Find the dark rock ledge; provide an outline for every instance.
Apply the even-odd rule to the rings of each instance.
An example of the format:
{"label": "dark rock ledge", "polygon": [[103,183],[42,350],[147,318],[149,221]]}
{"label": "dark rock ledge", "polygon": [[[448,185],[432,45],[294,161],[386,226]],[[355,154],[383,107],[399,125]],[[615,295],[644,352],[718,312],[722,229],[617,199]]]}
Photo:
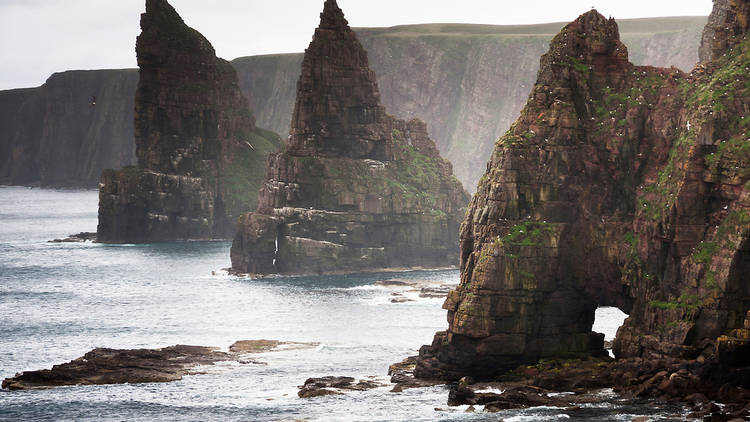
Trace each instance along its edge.
{"label": "dark rock ledge", "polygon": [[23,372],[2,381],[2,388],[12,390],[25,390],[40,389],[64,386],[168,382],[180,380],[183,376],[196,373],[196,367],[224,361],[234,361],[245,364],[263,364],[245,357],[250,354],[315,347],[318,343],[306,343],[284,342],[273,340],[246,340],[236,342],[229,348],[229,352],[223,352],[214,347],[178,345],[157,349],[134,349],[130,350],[102,348],[96,348],[81,357],[66,363],[55,365],[50,369]]}
{"label": "dark rock ledge", "polygon": [[[598,393],[604,389],[611,389],[626,399],[654,399],[664,402],[681,402],[690,410],[688,414],[677,416],[710,421],[742,421],[750,419],[750,389],[735,386],[736,380],[720,380],[715,376],[725,372],[714,362],[700,358],[694,359],[665,358],[654,360],[632,358],[617,360],[603,355],[598,357],[567,359],[546,359],[532,365],[522,365],[492,381],[478,382],[467,376],[451,384],[448,400],[448,406],[466,405],[483,407],[486,412],[541,406],[559,407],[574,411],[582,404],[601,402]],[[445,384],[445,380],[429,380],[414,378],[413,371],[418,357],[414,356],[391,366],[390,373],[395,386],[392,392],[400,392],[405,389]],[[745,372],[737,371],[735,377],[747,379]]]}
{"label": "dark rock ledge", "polygon": [[69,362],[54,366],[50,369],[23,372],[2,382],[2,388],[13,390],[25,390],[74,385],[89,385],[135,383],[169,382],[179,380],[197,366],[211,364],[216,362],[233,360],[233,356],[211,347],[177,345],[159,349],[146,349],[124,350],[101,348],[94,349],[83,356]]}
{"label": "dark rock ledge", "polygon": [[97,234],[94,232],[81,232],[77,234],[72,234],[65,238],[60,238],[48,241],[48,243],[77,243],[92,242],[96,242],[97,238]]}

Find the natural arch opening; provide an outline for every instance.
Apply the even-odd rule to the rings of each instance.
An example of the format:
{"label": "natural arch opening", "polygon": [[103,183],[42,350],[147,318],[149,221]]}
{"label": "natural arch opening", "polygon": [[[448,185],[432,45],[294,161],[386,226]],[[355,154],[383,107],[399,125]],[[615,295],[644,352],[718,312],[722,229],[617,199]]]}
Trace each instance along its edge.
{"label": "natural arch opening", "polygon": [[614,356],[612,346],[618,330],[623,324],[628,315],[618,308],[609,306],[601,306],[596,309],[594,322],[592,327],[592,331],[604,334],[604,347],[613,358]]}

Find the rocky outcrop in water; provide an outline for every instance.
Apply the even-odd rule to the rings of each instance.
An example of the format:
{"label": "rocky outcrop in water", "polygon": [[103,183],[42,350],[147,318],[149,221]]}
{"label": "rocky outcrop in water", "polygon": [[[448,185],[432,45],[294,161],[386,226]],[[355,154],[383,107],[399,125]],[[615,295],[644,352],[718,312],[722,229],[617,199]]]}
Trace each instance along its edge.
{"label": "rocky outcrop in water", "polygon": [[[635,66],[628,62],[627,48],[620,42],[617,24],[591,10],[563,29],[542,58],[538,78],[519,120],[500,138],[461,229],[461,283],[445,302],[450,327],[421,349],[415,373],[418,377],[452,379],[468,375],[478,378],[494,378],[518,366],[544,358],[601,355],[603,335],[590,332],[597,306],[616,306],[630,315],[617,334],[613,350],[619,360],[638,359],[650,365],[674,373],[691,368],[678,362],[699,362],[694,389],[747,388],[750,377],[749,290],[750,233],[750,44],[745,33],[733,33],[730,39],[716,41],[727,48],[689,75],[678,70]],[[713,17],[726,16],[722,28],[743,28],[748,1],[716,1]]]}
{"label": "rocky outcrop in water", "polygon": [[87,385],[166,382],[179,380],[197,366],[211,364],[220,361],[232,360],[233,356],[210,347],[177,345],[159,349],[137,349],[129,350],[98,348],[91,351],[79,358],[63,364],[55,365],[52,369],[35,371],[29,371],[18,374],[14,377],[5,379],[2,383],[2,388],[13,390],[28,390],[73,385]]}
{"label": "rocky outcrop in water", "polygon": [[215,347],[178,345],[155,349],[123,349],[95,348],[81,357],[66,363],[55,365],[50,369],[21,372],[2,381],[2,388],[12,390],[28,390],[77,385],[93,385],[135,383],[169,382],[179,380],[186,375],[197,373],[197,367],[222,362],[232,361],[242,364],[267,364],[252,359],[260,354],[314,348],[319,343],[305,343],[274,340],[240,340],[231,345],[228,352],[223,352]]}
{"label": "rocky outcrop in water", "polygon": [[267,168],[267,179],[260,192],[258,211],[242,216],[232,248],[232,269],[242,273],[313,273],[362,270],[389,267],[440,266],[452,265],[457,257],[454,241],[468,196],[452,173],[451,164],[441,158],[424,125],[420,120],[402,121],[388,115],[381,103],[375,75],[369,68],[367,55],[334,0],[327,0],[321,17],[321,22],[303,60],[290,136],[285,151],[269,156]]}
{"label": "rocky outcrop in water", "polygon": [[217,57],[211,44],[199,33],[185,24],[173,8],[164,0],[146,0],[146,10],[141,19],[142,32],[136,44],[140,75],[135,101],[135,141],[138,166],[103,172],[100,190],[98,240],[102,242],[122,242],[133,243],[182,239],[229,238],[233,232],[237,216],[255,207],[257,190],[262,180],[264,157],[281,143],[275,135],[256,128],[246,100],[238,87],[236,73],[229,63]]}
{"label": "rocky outcrop in water", "polygon": [[[354,29],[369,55],[371,68],[377,73],[383,105],[395,115],[424,118],[441,154],[454,164],[454,172],[468,190],[473,191],[485,167],[475,164],[489,159],[496,137],[509,127],[523,106],[538,67],[538,59],[563,24],[512,26],[440,24]],[[132,111],[138,77],[136,70],[66,72],[53,75],[42,88],[0,91],[0,183],[54,186],[97,186],[102,169],[136,165]],[[288,133],[295,101],[296,85],[303,54],[282,54],[239,58],[231,62],[238,74],[240,87],[254,110],[258,125],[280,133]],[[634,63],[690,69],[698,60],[697,47],[705,17],[674,17],[625,20],[619,22],[622,38]],[[92,97],[96,97],[96,107],[89,107]]]}
{"label": "rocky outcrop in water", "polygon": [[298,392],[298,397],[303,398],[310,398],[323,396],[344,394],[345,391],[364,391],[384,386],[372,380],[361,380],[356,383],[354,377],[338,376],[326,376],[317,378],[308,378],[300,388]]}

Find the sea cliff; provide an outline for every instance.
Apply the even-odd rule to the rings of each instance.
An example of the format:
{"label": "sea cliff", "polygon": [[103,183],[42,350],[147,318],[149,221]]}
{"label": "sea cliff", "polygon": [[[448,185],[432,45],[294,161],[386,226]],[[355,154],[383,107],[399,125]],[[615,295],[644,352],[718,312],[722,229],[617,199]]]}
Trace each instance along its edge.
{"label": "sea cliff", "polygon": [[747,38],[750,1],[716,1],[701,45],[701,64],[688,75],[679,70],[632,65],[616,23],[592,10],[565,27],[542,58],[539,74],[521,116],[498,141],[461,228],[461,285],[445,300],[449,329],[436,335],[432,345],[422,347],[415,372],[418,377],[447,379],[500,377],[519,366],[548,359],[603,355],[601,334],[590,332],[597,306],[616,306],[629,315],[614,341],[615,366],[602,365],[602,376],[613,376],[613,383],[638,394],[682,398],[697,391],[717,400],[740,400],[750,378],[750,292],[746,274],[750,267],[750,75],[750,43]]}
{"label": "sea cliff", "polygon": [[452,165],[441,157],[423,122],[416,119],[405,121],[388,115],[381,104],[376,75],[369,67],[368,56],[334,0],[327,0],[320,23],[302,61],[289,139],[283,151],[269,156],[266,181],[261,188],[257,212],[242,216],[231,252],[233,271],[243,273],[307,273],[344,272],[391,267],[434,267],[455,265],[459,256],[455,241],[468,196],[452,173]]}
{"label": "sea cliff", "polygon": [[100,186],[98,242],[135,243],[184,239],[229,238],[233,234],[237,217],[257,204],[256,194],[263,177],[263,164],[267,154],[278,147],[280,140],[275,134],[256,128],[247,101],[238,86],[236,72],[227,61],[216,57],[213,47],[201,34],[186,25],[167,0],[146,0],[146,11],[141,18],[142,32],[135,43],[139,66],[139,77],[135,100],[134,135],[138,165],[103,172]]}

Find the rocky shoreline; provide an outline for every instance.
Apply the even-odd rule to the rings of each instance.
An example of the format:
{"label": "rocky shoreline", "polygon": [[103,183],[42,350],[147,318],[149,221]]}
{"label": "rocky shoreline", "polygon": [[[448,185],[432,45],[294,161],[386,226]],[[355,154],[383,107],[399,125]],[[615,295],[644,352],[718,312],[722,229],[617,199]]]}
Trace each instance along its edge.
{"label": "rocky shoreline", "polygon": [[[601,402],[598,393],[610,390],[625,399],[645,399],[671,403],[682,403],[689,411],[683,416],[689,419],[700,419],[710,421],[743,421],[750,417],[750,389],[735,386],[727,382],[713,381],[711,373],[720,373],[714,365],[700,360],[685,360],[673,359],[649,361],[637,358],[617,360],[607,356],[579,359],[558,359],[541,361],[533,365],[522,365],[493,381],[479,381],[466,377],[450,384],[447,405],[452,406],[469,405],[473,407],[484,406],[484,412],[496,412],[504,410],[544,406],[557,407],[568,410],[575,410],[578,405]],[[389,372],[395,385],[392,392],[400,392],[409,388],[420,388],[442,384],[446,381],[414,378],[414,370],[418,357],[413,356],[391,366]]]}
{"label": "rocky shoreline", "polygon": [[[446,403],[450,408],[469,405],[468,412],[495,412],[544,406],[555,407],[573,413],[582,406],[604,402],[602,392],[611,391],[623,398],[632,400],[645,399],[669,403],[683,403],[687,410],[680,417],[710,421],[740,421],[750,418],[750,390],[712,379],[711,373],[720,373],[712,363],[700,359],[688,360],[671,359],[650,361],[636,358],[617,360],[605,355],[581,359],[558,359],[541,361],[533,365],[523,365],[492,381],[477,381],[468,376],[450,384]],[[243,364],[265,364],[254,358],[265,353],[316,348],[317,343],[286,342],[275,340],[244,340],[233,343],[226,352],[214,347],[177,345],[158,349],[141,349],[125,350],[97,348],[72,361],[44,370],[23,372],[2,381],[2,388],[9,390],[36,390],[63,386],[169,382],[181,380],[185,375],[201,374],[200,366],[231,361]],[[390,387],[390,393],[401,393],[407,389],[422,388],[445,385],[446,381],[414,378],[417,355],[389,367],[390,383],[375,375],[358,380],[348,376],[330,376],[309,378],[299,387],[298,396],[306,399]]]}

